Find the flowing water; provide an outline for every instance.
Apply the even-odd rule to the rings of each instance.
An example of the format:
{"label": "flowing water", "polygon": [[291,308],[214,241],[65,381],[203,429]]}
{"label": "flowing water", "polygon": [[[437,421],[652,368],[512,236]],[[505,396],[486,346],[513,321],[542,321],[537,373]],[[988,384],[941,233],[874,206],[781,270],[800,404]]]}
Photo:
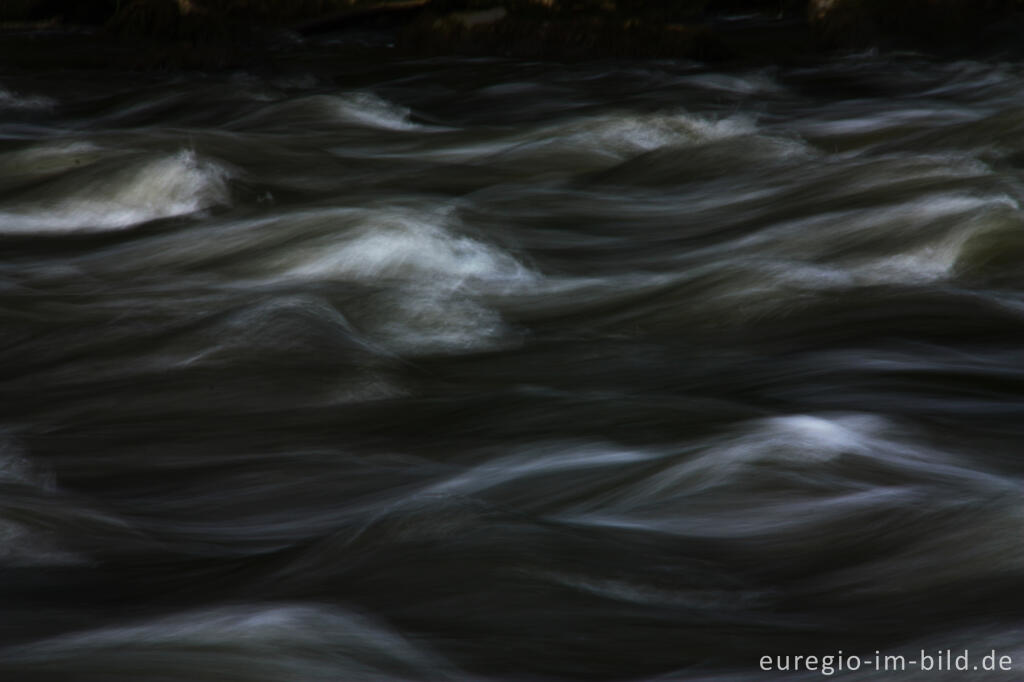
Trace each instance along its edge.
{"label": "flowing water", "polygon": [[[1024,210],[1024,65],[862,53],[804,67],[715,69],[683,62],[563,64],[461,59],[318,64],[282,73],[0,72],[0,679],[68,681],[645,680],[821,679],[822,671],[762,672],[762,655],[964,650],[1008,655],[1024,667]],[[892,679],[968,679],[910,668]],[[875,679],[867,667],[842,679]]]}

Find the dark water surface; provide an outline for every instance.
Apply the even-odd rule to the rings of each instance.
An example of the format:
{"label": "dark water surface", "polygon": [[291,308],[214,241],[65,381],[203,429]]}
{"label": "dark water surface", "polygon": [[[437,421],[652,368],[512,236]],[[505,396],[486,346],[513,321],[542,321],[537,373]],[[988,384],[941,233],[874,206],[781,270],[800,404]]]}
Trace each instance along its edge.
{"label": "dark water surface", "polygon": [[[821,679],[822,672],[761,672],[761,655],[897,652],[943,649],[1010,655],[1024,669],[1024,211],[1024,65],[859,54],[808,67],[716,71],[685,62],[553,64],[458,59],[319,66],[283,77],[241,72],[185,76],[73,71],[0,72],[0,679],[69,681],[666,680]],[[885,679],[979,679],[983,677],[909,669]],[[841,679],[881,677],[866,667]]]}

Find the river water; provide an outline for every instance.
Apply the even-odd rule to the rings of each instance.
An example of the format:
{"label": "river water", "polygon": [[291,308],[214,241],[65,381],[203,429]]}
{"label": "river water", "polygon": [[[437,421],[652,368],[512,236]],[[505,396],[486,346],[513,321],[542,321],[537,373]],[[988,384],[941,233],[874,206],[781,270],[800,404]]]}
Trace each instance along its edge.
{"label": "river water", "polygon": [[[912,54],[855,54],[805,66],[715,69],[688,62],[541,63],[487,59],[384,60],[348,65],[316,61],[275,73],[0,72],[0,679],[15,681],[698,680],[821,679],[820,671],[763,672],[761,656],[970,651],[973,663],[992,650],[1024,667],[1024,461],[1024,65],[994,62],[934,61]],[[895,679],[968,679],[964,673],[921,672],[912,665]],[[842,679],[876,679],[866,665]]]}

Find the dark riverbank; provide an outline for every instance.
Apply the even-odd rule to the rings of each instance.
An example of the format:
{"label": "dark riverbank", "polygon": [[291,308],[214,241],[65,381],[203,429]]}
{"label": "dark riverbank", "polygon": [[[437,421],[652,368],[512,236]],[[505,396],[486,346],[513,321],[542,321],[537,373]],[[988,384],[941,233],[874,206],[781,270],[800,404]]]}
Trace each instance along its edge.
{"label": "dark riverbank", "polygon": [[[789,63],[820,59],[838,51],[871,48],[920,50],[947,57],[1021,55],[1022,4],[1014,0],[984,2],[905,0],[889,3],[858,0],[692,0],[671,3],[646,0],[360,0],[294,3],[229,0],[157,0],[68,2],[60,0],[25,0],[0,7],[0,61],[15,65],[159,68],[223,68],[250,66],[289,58],[290,50],[306,38],[330,36],[340,58],[365,58],[374,51],[389,50],[408,56],[492,56],[564,60],[618,58],[683,58],[715,63]],[[89,47],[69,64],[54,47],[54,38]]]}

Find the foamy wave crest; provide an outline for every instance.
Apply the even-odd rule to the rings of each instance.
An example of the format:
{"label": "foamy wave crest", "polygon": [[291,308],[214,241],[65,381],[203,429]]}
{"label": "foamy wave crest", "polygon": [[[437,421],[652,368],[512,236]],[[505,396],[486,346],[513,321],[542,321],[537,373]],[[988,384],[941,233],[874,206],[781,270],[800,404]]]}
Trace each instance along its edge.
{"label": "foamy wave crest", "polygon": [[542,132],[545,139],[557,134],[562,142],[575,146],[589,147],[620,155],[630,155],[669,146],[695,144],[755,134],[757,127],[749,117],[737,116],[716,120],[683,113],[661,114],[602,116],[557,126],[558,130],[547,129]]}
{"label": "foamy wave crest", "polygon": [[[649,528],[660,532],[727,537],[783,536],[805,532],[809,528],[842,522],[850,516],[879,509],[912,509],[927,491],[956,490],[982,501],[1015,495],[1015,486],[994,475],[965,466],[956,453],[943,451],[921,442],[914,432],[874,414],[849,413],[830,415],[790,415],[752,420],[736,431],[709,439],[692,451],[664,459],[665,465],[653,475],[621,487],[592,511],[579,504],[574,520],[602,525]],[[892,484],[883,487],[873,484],[880,475]],[[1017,552],[1019,560],[1024,561],[1024,553]]]}
{"label": "foamy wave crest", "polygon": [[158,219],[190,214],[229,201],[228,172],[218,164],[199,159],[193,151],[183,151],[175,155],[137,165],[78,184],[62,198],[53,203],[38,201],[33,203],[0,210],[0,233],[17,234],[117,230]]}
{"label": "foamy wave crest", "polygon": [[987,260],[998,258],[1000,245],[1014,250],[1024,218],[1018,200],[1007,194],[972,195],[935,193],[895,204],[823,213],[810,218],[784,222],[738,240],[726,241],[687,255],[693,266],[678,276],[683,284],[701,292],[694,309],[714,312],[720,322],[724,309],[732,321],[756,319],[769,312],[836,292],[877,285],[916,286],[956,280],[962,273],[983,269]]}
{"label": "foamy wave crest", "polygon": [[350,228],[322,241],[310,244],[290,254],[281,264],[287,266],[286,274],[301,278],[332,279],[430,280],[433,284],[449,288],[458,286],[467,281],[512,282],[536,279],[535,275],[507,252],[472,238],[454,233],[447,224],[455,221],[450,211],[388,209],[363,211],[352,214]]}
{"label": "foamy wave crest", "polygon": [[[802,265],[789,264],[772,269],[780,284],[826,288],[882,284],[923,284],[952,278],[973,243],[988,234],[1019,229],[1021,220],[1019,203],[1007,194],[984,196],[932,196],[893,207],[858,214],[837,216],[830,228],[831,245],[817,230],[803,230],[828,248],[836,248],[831,244],[841,244],[853,252],[852,245],[859,245],[862,253],[824,263],[813,263],[821,254],[821,246],[811,247],[812,239],[793,229],[787,243],[791,246],[806,247],[810,261]],[[897,253],[878,256],[873,254],[888,236],[901,233],[915,241]]]}
{"label": "foamy wave crest", "polygon": [[411,112],[408,108],[397,105],[369,92],[353,92],[338,94],[317,94],[272,104],[240,119],[237,123],[243,127],[274,128],[285,126],[291,128],[297,125],[304,125],[316,127],[334,127],[340,123],[384,130],[417,130],[426,128],[410,121]]}
{"label": "foamy wave crest", "polygon": [[395,130],[404,130],[417,129],[422,127],[410,121],[411,109],[397,105],[371,93],[365,92],[357,92],[329,98],[337,116],[343,120],[372,127]]}
{"label": "foamy wave crest", "polygon": [[456,222],[450,210],[422,211],[391,209],[353,212],[340,216],[349,226],[328,238],[313,240],[277,259],[269,266],[287,279],[349,281],[380,286],[371,305],[359,315],[360,326],[391,349],[402,352],[468,349],[498,342],[505,330],[499,313],[485,303],[485,299],[509,293],[539,281],[540,277],[502,249],[456,232]]}
{"label": "foamy wave crest", "polygon": [[659,112],[655,113],[623,113],[580,118],[542,126],[527,132],[483,143],[475,142],[428,153],[428,157],[445,160],[484,160],[495,167],[532,173],[573,172],[602,169],[658,150],[701,146],[733,140],[751,141],[759,157],[776,158],[810,154],[810,148],[800,140],[774,136],[760,132],[753,118],[738,115],[717,119],[681,112]]}

